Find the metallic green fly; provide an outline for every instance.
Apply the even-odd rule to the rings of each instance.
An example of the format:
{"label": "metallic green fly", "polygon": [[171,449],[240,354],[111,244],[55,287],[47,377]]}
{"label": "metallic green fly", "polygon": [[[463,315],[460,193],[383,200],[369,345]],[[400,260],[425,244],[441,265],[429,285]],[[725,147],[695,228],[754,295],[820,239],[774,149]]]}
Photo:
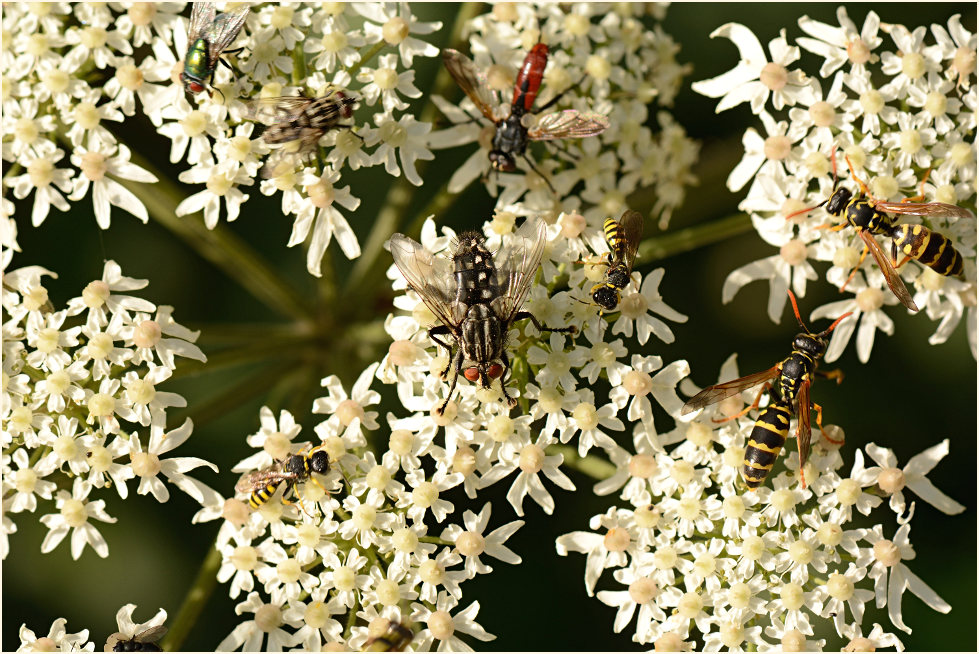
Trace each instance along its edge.
{"label": "metallic green fly", "polygon": [[[181,78],[186,90],[194,94],[207,90],[212,86],[216,69],[219,62],[231,69],[229,64],[220,58],[225,49],[239,34],[249,10],[249,4],[242,5],[230,11],[217,15],[213,2],[194,2],[191,15],[188,36],[189,48],[185,57],[184,68]],[[238,50],[227,53],[241,52]]]}

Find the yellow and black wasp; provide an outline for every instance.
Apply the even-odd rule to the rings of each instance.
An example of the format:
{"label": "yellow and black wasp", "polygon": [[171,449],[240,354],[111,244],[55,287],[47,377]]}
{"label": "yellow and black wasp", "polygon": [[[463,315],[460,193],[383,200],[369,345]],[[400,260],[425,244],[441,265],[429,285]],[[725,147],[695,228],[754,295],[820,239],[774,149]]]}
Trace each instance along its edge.
{"label": "yellow and black wasp", "polygon": [[811,436],[810,409],[815,408],[817,415],[816,422],[825,439],[835,442],[822,429],[822,408],[810,401],[810,389],[814,375],[836,379],[838,384],[842,379],[842,372],[838,370],[823,372],[816,369],[827,347],[827,336],[852,312],[848,312],[837,318],[825,331],[818,333],[810,332],[801,319],[794,294],[788,291],[796,318],[804,332],[796,335],[793,341],[791,354],[770,369],[727,382],[707,387],[683,405],[681,416],[733,396],[759,384],[765,383],[752,404],[736,415],[717,422],[723,422],[737,418],[758,407],[761,396],[767,389],[772,401],[757,419],[749,437],[742,468],[742,475],[749,489],[757,488],[764,482],[787,438],[790,420],[793,413],[798,416],[797,436],[800,459],[800,479],[802,486],[806,486],[803,468],[809,457]]}
{"label": "yellow and black wasp", "polygon": [[413,640],[414,636],[413,630],[405,624],[397,622],[390,621],[384,632],[377,636],[373,636],[368,639],[360,651],[368,652],[372,651],[379,652],[403,652]]}
{"label": "yellow and black wasp", "polygon": [[295,495],[302,507],[302,500],[298,496],[297,488],[300,483],[311,481],[326,492],[325,488],[313,477],[312,473],[326,475],[330,470],[329,454],[320,448],[315,448],[306,453],[300,452],[261,470],[254,471],[242,477],[236,485],[236,493],[250,494],[249,503],[252,509],[257,509],[270,500],[280,485],[287,484],[282,500],[284,504],[294,504],[286,498],[291,493]]}
{"label": "yellow and black wasp", "polygon": [[[862,264],[868,252],[872,254],[890,289],[906,308],[912,311],[919,310],[896,270],[910,259],[914,259],[941,275],[963,277],[964,267],[962,257],[947,237],[920,224],[899,223],[887,213],[926,216],[935,218],[946,217],[968,218],[972,215],[964,208],[940,202],[923,203],[923,193],[896,203],[880,201],[871,195],[866,183],[857,177],[848,156],[846,159],[851,176],[861,189],[855,197],[846,187],[837,188],[829,199],[819,204],[788,215],[787,219],[825,205],[828,213],[845,218],[845,222],[831,228],[834,232],[852,225],[865,244],[858,264],[839,290],[843,291]],[[875,239],[875,235],[891,237],[891,259],[887,257]],[[900,262],[896,262],[899,247],[906,257]],[[836,183],[835,150],[833,159],[834,187]]]}
{"label": "yellow and black wasp", "polygon": [[607,258],[607,267],[604,280],[591,288],[592,300],[605,311],[614,312],[621,298],[621,292],[629,283],[643,229],[643,216],[634,210],[626,210],[619,221],[610,217],[605,220],[603,227],[609,251]]}

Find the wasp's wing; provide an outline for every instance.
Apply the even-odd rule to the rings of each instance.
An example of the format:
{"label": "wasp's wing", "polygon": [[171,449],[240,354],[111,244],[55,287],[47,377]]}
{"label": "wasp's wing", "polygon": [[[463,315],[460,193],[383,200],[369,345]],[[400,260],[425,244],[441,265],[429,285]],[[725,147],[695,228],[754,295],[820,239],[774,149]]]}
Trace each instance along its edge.
{"label": "wasp's wing", "polygon": [[213,2],[193,2],[188,31],[188,45],[194,44],[213,23],[215,16],[215,6]]}
{"label": "wasp's wing", "polygon": [[262,98],[248,101],[247,105],[246,114],[249,119],[258,121],[268,125],[296,120],[312,103],[312,99],[304,96],[287,96],[279,97]]}
{"label": "wasp's wing", "polygon": [[972,214],[967,209],[954,205],[939,202],[925,203],[911,202],[897,203],[874,201],[873,205],[875,209],[889,213],[936,217],[970,218]]}
{"label": "wasp's wing", "polygon": [[803,488],[805,488],[805,482],[803,474],[803,468],[808,459],[811,448],[810,395],[811,382],[807,379],[802,382],[799,390],[797,412],[798,419],[797,438],[800,461],[800,478],[802,481]]}
{"label": "wasp's wing", "polygon": [[456,326],[457,321],[453,316],[453,311],[450,304],[455,298],[455,279],[451,265],[447,258],[434,255],[414,240],[396,232],[391,238],[389,244],[394,261],[411,288],[417,292],[425,304],[442,323],[450,328]]}
{"label": "wasp's wing", "polygon": [[158,625],[142,632],[136,635],[134,639],[139,642],[146,643],[152,643],[163,637],[168,631],[166,627],[162,625]]}
{"label": "wasp's wing", "polygon": [[707,387],[685,403],[682,408],[681,415],[686,415],[696,410],[716,403],[742,392],[747,389],[774,378],[778,373],[779,366],[777,365],[767,370],[749,375],[727,382]]}
{"label": "wasp's wing", "polygon": [[890,289],[906,308],[912,311],[919,311],[904,283],[888,258],[881,249],[874,236],[865,230],[859,230],[858,233],[871,253],[884,276]]}
{"label": "wasp's wing", "polygon": [[221,14],[214,18],[208,37],[209,57],[211,62],[216,62],[221,53],[235,40],[243,25],[250,9],[249,4],[244,4],[230,11]]}
{"label": "wasp's wing", "polygon": [[459,86],[487,119],[496,122],[493,109],[494,102],[485,80],[478,72],[473,62],[463,54],[453,49],[443,49],[442,56],[445,67]]}
{"label": "wasp's wing", "polygon": [[528,130],[528,137],[532,140],[551,140],[569,138],[580,138],[599,134],[610,126],[607,116],[596,113],[582,113],[575,110],[564,110],[546,114],[540,117],[535,125]]}
{"label": "wasp's wing", "polygon": [[282,466],[281,462],[276,462],[271,466],[257,471],[253,471],[243,476],[237,483],[234,490],[238,493],[248,494],[265,487],[271,480],[281,478],[282,472]]}
{"label": "wasp's wing", "polygon": [[526,221],[514,234],[508,246],[503,246],[494,256],[501,293],[501,297],[495,300],[493,304],[498,316],[505,320],[509,319],[519,310],[534,279],[542,257],[546,241],[546,225],[540,218]]}
{"label": "wasp's wing", "polygon": [[627,210],[619,221],[624,233],[626,244],[625,261],[628,268],[631,272],[643,231],[643,216],[639,213],[633,210]]}

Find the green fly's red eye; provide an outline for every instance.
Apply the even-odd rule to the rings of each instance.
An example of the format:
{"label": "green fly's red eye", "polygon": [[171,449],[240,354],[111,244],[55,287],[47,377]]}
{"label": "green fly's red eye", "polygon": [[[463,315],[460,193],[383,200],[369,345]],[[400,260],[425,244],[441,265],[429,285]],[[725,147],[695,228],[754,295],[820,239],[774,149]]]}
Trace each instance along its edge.
{"label": "green fly's red eye", "polygon": [[496,379],[501,377],[503,373],[503,369],[502,365],[498,364],[492,364],[489,368],[487,372],[488,376],[493,379]]}
{"label": "green fly's red eye", "polygon": [[464,370],[464,375],[468,381],[475,382],[480,378],[478,367],[471,367]]}

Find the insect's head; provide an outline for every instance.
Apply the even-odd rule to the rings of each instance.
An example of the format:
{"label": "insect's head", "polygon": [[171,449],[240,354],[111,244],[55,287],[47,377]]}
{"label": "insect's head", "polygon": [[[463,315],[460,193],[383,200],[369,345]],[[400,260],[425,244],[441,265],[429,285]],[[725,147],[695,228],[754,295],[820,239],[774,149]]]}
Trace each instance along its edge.
{"label": "insect's head", "polygon": [[851,199],[853,194],[846,188],[842,187],[837,189],[828,201],[826,205],[827,212],[837,216],[841,214]]}
{"label": "insect's head", "polygon": [[808,354],[814,359],[821,357],[826,349],[827,343],[822,334],[801,333],[796,335],[793,341],[793,350],[804,352]]}
{"label": "insect's head", "polygon": [[185,90],[195,95],[203,92],[206,88],[200,79],[190,76],[186,72],[182,72],[180,75],[181,82],[184,84]]}
{"label": "insect's head", "polygon": [[498,149],[490,151],[489,158],[492,167],[496,170],[502,172],[511,172],[515,170],[516,166],[514,158],[508,153]]}
{"label": "insect's head", "polygon": [[620,300],[620,294],[617,288],[611,284],[605,283],[594,286],[592,292],[592,297],[593,301],[607,311],[614,311]]}
{"label": "insect's head", "polygon": [[319,474],[327,474],[330,468],[329,457],[326,451],[322,450],[316,450],[309,456],[310,464],[310,468],[315,472]]}
{"label": "insect's head", "polygon": [[468,367],[463,372],[464,376],[471,382],[475,382],[479,381],[481,386],[486,387],[490,386],[491,380],[500,378],[504,371],[503,366],[498,363],[493,363],[489,364],[479,364]]}

